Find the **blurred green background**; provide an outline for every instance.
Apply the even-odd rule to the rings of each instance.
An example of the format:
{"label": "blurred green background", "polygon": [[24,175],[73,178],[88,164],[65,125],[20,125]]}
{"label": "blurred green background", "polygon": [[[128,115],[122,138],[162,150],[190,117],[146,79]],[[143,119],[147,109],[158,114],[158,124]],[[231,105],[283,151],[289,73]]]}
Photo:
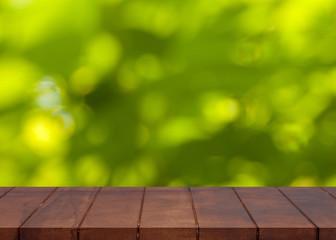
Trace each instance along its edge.
{"label": "blurred green background", "polygon": [[50,185],[73,186],[101,185],[106,186],[214,186],[290,186],[336,185],[336,0],[254,0],[55,0],[0,0],[0,186],[46,186]]}

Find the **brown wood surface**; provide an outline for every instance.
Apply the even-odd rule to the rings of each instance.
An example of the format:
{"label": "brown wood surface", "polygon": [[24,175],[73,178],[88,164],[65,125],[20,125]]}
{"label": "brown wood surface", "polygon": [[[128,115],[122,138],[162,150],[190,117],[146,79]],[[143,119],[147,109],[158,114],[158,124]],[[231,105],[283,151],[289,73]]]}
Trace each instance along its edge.
{"label": "brown wood surface", "polygon": [[199,240],[255,240],[257,235],[256,227],[244,209],[237,197],[232,188],[220,188],[216,187],[212,188],[204,187],[200,187],[196,188],[191,188],[192,196],[195,208],[199,226]]}
{"label": "brown wood surface", "polygon": [[336,188],[210,188],[206,187],[196,188],[166,188],[162,187],[118,188],[109,187],[103,188],[94,187],[54,188],[12,188],[0,187],[0,240],[151,240],[286,240],[336,240]]}
{"label": "brown wood surface", "polygon": [[238,194],[255,221],[259,228],[259,240],[287,240],[291,239],[296,240],[316,240],[316,236],[317,232],[315,226],[306,219],[276,188],[236,188]]}
{"label": "brown wood surface", "polygon": [[190,198],[188,192],[188,188],[155,188],[151,187],[146,189],[146,193],[145,195],[140,226],[140,240],[196,240],[196,231],[197,229],[194,216]]}
{"label": "brown wood surface", "polygon": [[0,187],[0,198],[6,194],[10,189],[11,191],[11,187]]}
{"label": "brown wood surface", "polygon": [[77,229],[83,218],[86,212],[89,208],[99,188],[94,187],[88,188],[58,188],[46,202],[41,207],[21,228],[21,240],[77,240]]}
{"label": "brown wood surface", "polygon": [[302,212],[319,228],[319,240],[336,240],[336,200],[332,197],[326,192],[319,188],[279,188]]}
{"label": "brown wood surface", "polygon": [[19,231],[20,227],[28,218],[41,204],[55,188],[27,188],[19,187],[13,189],[0,199],[0,240],[15,240],[19,238]]}
{"label": "brown wood surface", "polygon": [[326,191],[332,196],[335,198],[336,198],[336,187],[324,187],[322,188],[325,192]]}
{"label": "brown wood surface", "polygon": [[136,240],[137,237],[138,223],[141,204],[144,191],[144,188],[119,188],[107,187],[102,190],[99,195],[84,221],[80,229],[80,240]]}
{"label": "brown wood surface", "polygon": [[336,187],[321,187],[321,191],[322,190],[326,192],[332,197],[335,199],[336,199]]}

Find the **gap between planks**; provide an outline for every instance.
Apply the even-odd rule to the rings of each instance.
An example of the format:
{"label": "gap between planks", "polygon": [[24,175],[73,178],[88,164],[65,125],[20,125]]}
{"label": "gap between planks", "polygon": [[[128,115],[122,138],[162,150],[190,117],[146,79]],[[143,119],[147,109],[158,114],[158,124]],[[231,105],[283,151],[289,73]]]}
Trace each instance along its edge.
{"label": "gap between planks", "polygon": [[188,189],[188,191],[191,204],[194,217],[196,229],[196,240],[199,240],[199,231],[200,229],[198,220],[195,207],[194,204],[194,203],[191,190],[189,186]]}
{"label": "gap between planks", "polygon": [[59,187],[55,187],[55,188],[52,192],[51,191],[48,195],[41,203],[38,207],[36,207],[34,211],[28,216],[26,220],[22,222],[23,223],[19,226],[18,239],[20,240],[21,238],[21,229],[24,224],[38,211],[41,207],[51,196],[58,188]]}
{"label": "gap between planks", "polygon": [[137,226],[137,232],[136,239],[139,240],[140,238],[140,228],[142,215],[144,202],[146,190],[146,187],[143,188],[142,198],[141,200],[139,212]]}
{"label": "gap between planks", "polygon": [[322,187],[319,188],[321,189],[327,193],[332,197],[335,199],[336,199],[336,197],[324,188]]}
{"label": "gap between planks", "polygon": [[316,230],[316,240],[319,240],[319,227],[304,213],[290,198],[282,191],[281,190],[279,187],[275,187],[293,206],[310,222],[315,228]]}
{"label": "gap between planks", "polygon": [[239,195],[236,189],[234,188],[236,187],[232,187],[232,189],[238,199],[246,212],[250,218],[254,225],[256,229],[256,240],[259,240],[259,227],[249,211],[245,204]]}
{"label": "gap between planks", "polygon": [[11,188],[1,195],[0,198],[4,197],[4,196],[14,189],[16,187],[13,187]]}
{"label": "gap between planks", "polygon": [[98,197],[102,189],[102,187],[100,187],[96,193],[91,203],[86,211],[77,228],[77,240],[80,240],[80,228],[85,220],[94,203]]}

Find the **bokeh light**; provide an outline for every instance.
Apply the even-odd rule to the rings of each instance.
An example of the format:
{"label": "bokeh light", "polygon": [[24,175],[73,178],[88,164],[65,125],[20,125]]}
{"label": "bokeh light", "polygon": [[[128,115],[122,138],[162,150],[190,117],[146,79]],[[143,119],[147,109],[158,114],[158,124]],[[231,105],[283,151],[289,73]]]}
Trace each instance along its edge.
{"label": "bokeh light", "polygon": [[336,44],[336,2],[331,0],[308,1],[298,0],[239,0],[235,1],[221,0],[59,0],[55,1],[35,0],[1,0],[0,5],[0,186],[187,186],[295,186],[336,185]]}

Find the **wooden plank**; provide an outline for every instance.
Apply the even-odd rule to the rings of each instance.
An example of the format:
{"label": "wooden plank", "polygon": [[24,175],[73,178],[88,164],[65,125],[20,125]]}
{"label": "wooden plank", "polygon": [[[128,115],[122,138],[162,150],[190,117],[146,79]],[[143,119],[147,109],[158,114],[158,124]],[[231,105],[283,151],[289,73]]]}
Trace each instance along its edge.
{"label": "wooden plank", "polygon": [[150,187],[146,188],[140,228],[140,240],[196,240],[196,233],[197,229],[196,226],[189,194],[187,188],[156,188]]}
{"label": "wooden plank", "polygon": [[199,240],[255,240],[257,235],[256,227],[244,209],[232,188],[206,187],[198,187],[196,188],[191,188],[193,201],[195,208],[199,226]]}
{"label": "wooden plank", "polygon": [[11,188],[12,187],[0,187],[0,198],[8,192]]}
{"label": "wooden plank", "polygon": [[335,198],[336,198],[336,187],[323,187],[322,189],[326,191],[332,196]]}
{"label": "wooden plank", "polygon": [[20,230],[21,232],[21,240],[77,240],[77,229],[80,223],[93,200],[99,188],[95,187],[82,188],[74,187],[72,188],[59,188],[33,216],[24,224]]}
{"label": "wooden plank", "polygon": [[136,240],[137,236],[139,214],[144,191],[144,188],[121,188],[110,187],[106,188],[103,188],[80,228],[80,240]]}
{"label": "wooden plank", "polygon": [[293,188],[279,188],[302,212],[319,228],[319,240],[336,240],[336,200],[327,193],[319,188],[312,188],[302,187],[300,188],[297,187]]}
{"label": "wooden plank", "polygon": [[255,221],[259,228],[259,236],[260,240],[266,239],[269,240],[286,240],[290,239],[301,240],[316,240],[316,233],[317,231],[314,225],[309,222],[276,188],[236,188],[237,192]]}
{"label": "wooden plank", "polygon": [[0,240],[15,240],[19,238],[19,228],[28,218],[41,204],[52,192],[56,188],[29,188],[19,187],[12,190],[0,199]]}

